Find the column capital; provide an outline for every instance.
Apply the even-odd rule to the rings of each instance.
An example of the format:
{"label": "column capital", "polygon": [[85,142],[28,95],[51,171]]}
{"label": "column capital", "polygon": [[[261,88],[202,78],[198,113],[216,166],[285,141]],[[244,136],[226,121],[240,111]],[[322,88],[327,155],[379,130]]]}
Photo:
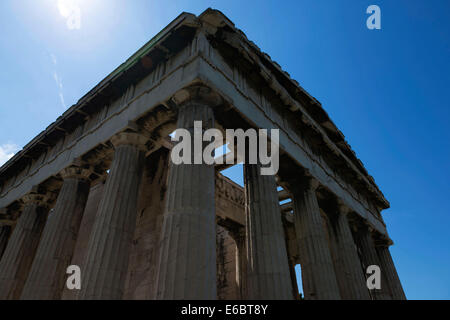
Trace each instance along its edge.
{"label": "column capital", "polygon": [[215,91],[208,87],[202,84],[196,84],[189,87],[184,88],[180,90],[174,94],[171,100],[179,107],[191,101],[200,103],[205,104],[211,107],[215,107],[221,105],[223,101],[222,97]]}
{"label": "column capital", "polygon": [[60,173],[61,177],[65,180],[71,178],[79,179],[88,181],[90,176],[93,172],[91,168],[89,167],[84,166],[81,160],[77,159],[73,161],[73,163],[68,167],[63,169]]}
{"label": "column capital", "polygon": [[393,246],[393,241],[388,236],[376,233],[374,237],[375,245],[377,247],[382,247],[389,248],[392,244]]}
{"label": "column capital", "polygon": [[22,202],[26,205],[35,204],[39,206],[47,206],[53,199],[54,201],[54,196],[52,193],[42,190],[40,190],[39,186],[34,186],[30,192],[22,197]]}
{"label": "column capital", "polygon": [[369,223],[368,221],[360,217],[355,217],[355,219],[352,219],[353,223],[354,229],[356,232],[366,232],[371,234],[371,236],[374,229]]}
{"label": "column capital", "polygon": [[369,224],[366,222],[365,224],[368,231],[371,235],[373,237],[375,229]]}
{"label": "column capital", "polygon": [[295,178],[289,179],[291,180],[287,183],[291,191],[297,190],[301,190],[304,191],[309,190],[315,192],[318,188],[320,186],[320,182],[311,176],[304,176],[297,179]]}
{"label": "column capital", "polygon": [[8,209],[9,208],[3,207],[5,208],[0,208],[0,227],[7,226],[14,224],[14,222]]}
{"label": "column capital", "polygon": [[315,191],[316,191],[319,186],[320,186],[320,182],[314,178],[310,177],[309,179],[308,186],[310,188]]}
{"label": "column capital", "polygon": [[339,212],[339,214],[346,215],[347,215],[353,210],[350,208],[341,201],[343,200],[338,199],[337,202],[337,208]]}
{"label": "column capital", "polygon": [[112,137],[111,139],[111,143],[116,147],[123,145],[132,145],[138,147],[140,150],[145,151],[146,149],[146,145],[149,140],[150,139],[140,133],[134,132],[120,132]]}

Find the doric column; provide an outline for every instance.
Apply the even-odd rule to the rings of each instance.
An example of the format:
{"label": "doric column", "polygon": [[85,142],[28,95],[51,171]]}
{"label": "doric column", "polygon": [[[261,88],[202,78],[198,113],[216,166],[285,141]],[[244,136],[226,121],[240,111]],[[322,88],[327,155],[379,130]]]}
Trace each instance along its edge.
{"label": "doric column", "polygon": [[336,212],[329,215],[330,224],[329,231],[333,254],[332,253],[337,280],[339,286],[341,298],[348,300],[370,300],[370,297],[355,244],[353,238],[347,217],[349,210],[347,207],[341,205],[339,208],[335,208]]}
{"label": "doric column", "polygon": [[387,243],[384,243],[377,246],[376,248],[381,265],[381,269],[385,276],[389,286],[392,297],[395,300],[407,300],[404,292],[398,275],[390,253],[389,248]]}
{"label": "doric column", "polygon": [[0,262],[0,300],[13,299],[19,299],[21,293],[33,261],[45,223],[49,209],[45,206],[49,197],[38,192],[37,188],[33,188],[32,192],[23,197],[24,207],[12,234],[5,251]]}
{"label": "doric column", "polygon": [[124,291],[130,251],[136,223],[138,193],[144,156],[145,144],[147,140],[144,136],[133,132],[123,132],[114,136],[111,141],[115,148],[114,158],[106,182],[104,193],[90,237],[86,255],[84,268],[81,272],[82,277],[81,290],[77,299],[121,299]]}
{"label": "doric column", "polygon": [[305,299],[310,300],[340,299],[339,288],[337,282],[325,228],[322,219],[315,192],[318,184],[314,179],[309,179],[292,185],[290,190],[293,196],[294,206],[294,220],[296,233],[298,240],[298,245],[299,255],[301,259],[302,277],[302,281]]}
{"label": "doric column", "polygon": [[7,245],[11,230],[11,226],[7,225],[0,225],[0,259],[2,257]]}
{"label": "doric column", "polygon": [[258,164],[244,164],[244,175],[246,206],[246,234],[247,256],[247,299],[293,299],[291,282],[285,241],[279,205],[277,187],[274,175],[260,175],[261,166]]}
{"label": "doric column", "polygon": [[11,217],[8,213],[8,208],[0,208],[0,256],[0,260],[6,248],[11,232],[11,223],[12,225]]}
{"label": "doric column", "polygon": [[61,175],[64,181],[61,189],[57,198],[56,204],[52,212],[49,216],[34,260],[22,294],[21,299],[38,299],[42,300],[47,299],[60,299],[64,288],[67,268],[71,262],[84,209],[89,191],[89,178],[91,171],[82,167],[79,161],[73,165],[61,171]]}
{"label": "doric column", "polygon": [[[375,248],[375,244],[371,234],[371,230],[369,226],[365,225],[364,223],[360,223],[357,227],[355,238],[356,242],[360,249],[361,258],[364,271],[367,270],[367,266],[374,265],[380,267],[381,271],[381,289],[375,289],[369,290],[374,300],[391,300],[391,298],[383,270],[382,271],[380,262]],[[368,276],[366,273],[366,278]]]}
{"label": "doric column", "polygon": [[[215,172],[214,165],[200,164],[175,164],[171,161],[169,171],[167,197],[160,243],[160,254],[156,290],[156,299],[217,299],[216,276],[216,245],[215,202]],[[177,127],[187,129],[191,135],[193,141],[194,121],[202,121],[203,130],[214,127],[214,117],[212,108],[201,102],[189,101],[179,107]],[[192,159],[195,152],[192,152]]]}

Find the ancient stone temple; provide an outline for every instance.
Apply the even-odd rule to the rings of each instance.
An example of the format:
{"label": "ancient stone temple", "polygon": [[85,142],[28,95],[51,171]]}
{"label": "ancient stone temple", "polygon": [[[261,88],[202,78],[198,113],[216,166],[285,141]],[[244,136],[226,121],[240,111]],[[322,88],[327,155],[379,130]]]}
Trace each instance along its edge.
{"label": "ancient stone temple", "polygon": [[[300,265],[304,299],[406,299],[389,250],[391,244],[381,212],[389,203],[318,101],[312,97],[275,62],[252,42],[219,11],[208,9],[199,16],[183,13],[31,141],[0,169],[0,299],[300,299],[295,270]],[[169,135],[178,128],[192,129],[193,120],[200,120],[213,129],[279,129],[279,169],[276,175],[260,175],[259,164],[244,164],[244,188],[220,174],[229,164],[173,164],[170,155],[174,144]],[[380,266],[381,288],[368,290],[366,268],[372,265]],[[67,268],[72,265],[80,266],[81,289],[69,289]]]}

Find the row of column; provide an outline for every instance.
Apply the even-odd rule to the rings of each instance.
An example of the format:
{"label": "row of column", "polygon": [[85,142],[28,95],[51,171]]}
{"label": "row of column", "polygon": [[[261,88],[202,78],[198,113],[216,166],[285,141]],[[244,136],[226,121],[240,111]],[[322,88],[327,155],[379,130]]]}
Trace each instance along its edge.
{"label": "row of column", "polygon": [[[0,261],[0,299],[60,299],[65,283],[67,268],[70,264],[74,251],[82,216],[89,192],[91,171],[80,163],[76,162],[61,172],[63,184],[53,209],[49,215],[47,195],[36,189],[24,197],[24,208]],[[112,142],[115,148],[114,159],[107,180],[104,193],[90,238],[85,267],[81,272],[82,280],[82,288],[78,296],[82,299],[120,299],[122,296],[130,249],[136,221],[136,210],[139,182],[144,155],[144,147],[147,139],[138,133],[124,132],[113,137]]]}
{"label": "row of column", "polygon": [[[366,224],[361,224],[357,227],[356,232],[352,232],[348,218],[349,208],[338,202],[334,207],[328,216],[328,221],[324,222],[316,196],[317,182],[311,178],[305,178],[289,185],[294,204],[294,222],[302,272],[302,280],[305,298],[311,300],[335,299],[356,300],[366,300],[370,299],[383,300],[395,299],[400,300],[406,299],[388,248],[387,244],[376,245],[372,236],[372,230]],[[370,265],[380,266],[381,272],[381,288],[369,290],[366,281],[366,268]]]}
{"label": "row of column", "polygon": [[[24,198],[24,208],[0,260],[0,299],[60,299],[66,277],[66,269],[72,258],[84,209],[89,192],[91,171],[81,163],[75,163],[61,172],[63,183],[54,208],[48,217],[47,194],[34,190]],[[155,293],[156,299],[216,299],[216,284],[215,197],[214,166],[205,164],[171,164],[167,188],[167,199],[160,241],[160,254]],[[113,137],[111,141],[115,148],[114,158],[89,241],[84,268],[81,272],[82,284],[78,299],[122,299],[130,251],[136,223],[138,192],[147,138],[135,132],[122,132]],[[292,185],[291,191],[294,201],[295,225],[301,260],[305,299],[370,299],[360,261],[344,209],[338,210],[330,235],[333,246],[331,251],[315,194],[316,182],[310,180]],[[244,165],[246,208],[246,224],[245,237],[239,249],[240,294],[247,299],[293,299],[292,284],[279,206],[275,176],[260,175],[260,165]],[[392,298],[405,298],[387,247],[375,249],[369,232],[359,234],[364,263],[382,265]],[[201,103],[190,102],[179,108],[177,128],[185,128],[194,133],[193,120],[200,120],[207,125],[204,130],[214,126],[214,115],[211,108]],[[2,243],[3,229],[0,229],[0,244]],[[389,298],[381,293],[376,298]]]}

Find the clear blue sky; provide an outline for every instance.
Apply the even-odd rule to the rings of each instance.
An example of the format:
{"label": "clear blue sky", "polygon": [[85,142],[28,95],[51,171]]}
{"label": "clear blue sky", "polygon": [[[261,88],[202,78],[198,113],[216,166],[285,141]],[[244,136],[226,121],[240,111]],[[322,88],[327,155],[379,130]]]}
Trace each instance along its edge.
{"label": "clear blue sky", "polygon": [[[183,10],[198,14],[209,6],[221,10],[253,41],[276,61],[309,92],[319,100],[350,143],[391,204],[391,208],[383,212],[388,230],[395,243],[391,250],[408,299],[450,299],[449,132],[450,40],[449,1],[413,1],[409,0],[381,1],[344,0],[250,1],[169,1],[65,0],[59,8],[57,0],[5,0],[0,2],[0,85],[0,162],[23,146],[173,19]],[[367,30],[365,9],[373,3],[381,8],[381,30]],[[81,25],[68,25],[65,17],[69,2],[78,4],[81,14]]]}

